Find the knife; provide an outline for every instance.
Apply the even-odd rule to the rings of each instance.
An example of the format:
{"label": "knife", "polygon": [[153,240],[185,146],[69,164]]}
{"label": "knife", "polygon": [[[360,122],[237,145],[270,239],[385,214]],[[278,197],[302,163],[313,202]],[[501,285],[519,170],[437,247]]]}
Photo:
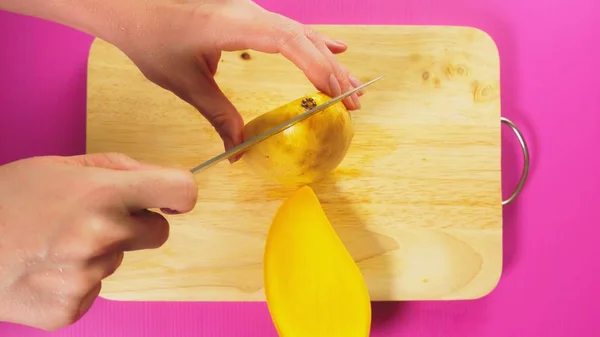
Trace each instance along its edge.
{"label": "knife", "polygon": [[379,80],[385,76],[380,76],[357,87],[307,111],[253,137],[246,141],[195,167],[190,170],[193,175],[208,168],[222,161],[230,158],[242,152],[252,146],[263,141],[272,136],[323,110]]}

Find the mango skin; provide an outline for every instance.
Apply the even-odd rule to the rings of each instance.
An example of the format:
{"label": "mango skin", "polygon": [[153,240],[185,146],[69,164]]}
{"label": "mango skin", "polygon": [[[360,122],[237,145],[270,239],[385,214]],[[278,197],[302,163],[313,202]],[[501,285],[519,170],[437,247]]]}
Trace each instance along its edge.
{"label": "mango skin", "polygon": [[[303,186],[321,180],[337,168],[346,155],[354,136],[354,130],[350,113],[341,101],[324,110],[249,148],[242,156],[243,160],[251,170],[261,177],[275,181],[285,186]],[[247,123],[244,128],[244,141],[306,111],[303,101],[312,99],[317,106],[332,98],[323,93],[317,92],[297,99],[261,115]]]}
{"label": "mango skin", "polygon": [[273,322],[280,337],[368,337],[370,333],[372,312],[370,294],[362,272],[338,235],[326,214],[317,196],[310,186],[303,186],[298,189],[280,205],[277,211],[267,234],[263,263],[264,286],[267,305]]}

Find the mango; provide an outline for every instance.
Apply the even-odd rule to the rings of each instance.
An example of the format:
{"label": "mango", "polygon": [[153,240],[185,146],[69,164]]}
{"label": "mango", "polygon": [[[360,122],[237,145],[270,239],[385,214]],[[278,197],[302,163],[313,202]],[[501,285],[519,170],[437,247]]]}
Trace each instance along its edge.
{"label": "mango", "polygon": [[[354,136],[354,129],[350,114],[341,101],[316,114],[257,144],[245,151],[242,157],[247,166],[259,176],[279,183],[285,186],[301,186],[319,181],[336,169],[345,157]],[[297,99],[263,114],[248,122],[244,128],[244,140],[251,138],[306,111],[331,99],[328,95],[318,92]]]}
{"label": "mango", "polygon": [[369,337],[371,322],[371,307],[368,289],[360,270],[329,221],[318,198],[309,186],[302,186],[284,201],[277,211],[267,234],[264,256],[264,281],[266,300],[271,317],[280,337]]}

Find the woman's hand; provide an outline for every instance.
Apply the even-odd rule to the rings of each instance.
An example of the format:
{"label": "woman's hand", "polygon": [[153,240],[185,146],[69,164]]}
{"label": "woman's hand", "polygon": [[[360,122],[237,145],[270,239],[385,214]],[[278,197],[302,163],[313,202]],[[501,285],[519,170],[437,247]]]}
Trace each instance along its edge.
{"label": "woman's hand", "polygon": [[189,172],[143,164],[118,154],[96,155],[73,157],[42,157],[18,161],[0,167],[0,320],[51,330],[66,326],[76,321],[89,309],[101,289],[101,281],[113,273],[120,264],[125,251],[160,247],[167,239],[170,230],[167,221],[161,214],[146,210],[150,208],[164,208],[177,212],[188,212],[194,208],[197,197],[197,185]]}
{"label": "woman's hand", "polygon": [[[264,9],[249,0],[195,0],[185,1],[164,0],[151,2],[146,8],[147,14],[140,17],[130,25],[124,26],[125,33],[119,34],[112,42],[127,54],[148,79],[171,91],[195,107],[210,121],[222,138],[227,149],[242,142],[243,119],[236,109],[220,90],[213,78],[218,66],[221,52],[249,49],[267,53],[280,53],[294,63],[320,91],[336,96],[361,84],[335,59],[334,54],[346,51],[346,44],[331,39],[295,21]],[[358,96],[354,95],[343,102],[351,111],[360,107]]]}
{"label": "woman's hand", "polygon": [[[296,65],[319,90],[331,96],[336,96],[360,85],[359,81],[348,72],[333,55],[345,51],[347,47],[343,42],[331,39],[296,21],[264,9],[250,0],[26,0],[0,0],[0,8],[61,23],[103,39],[115,45],[131,58],[147,78],[162,87],[169,90],[192,105],[210,121],[222,138],[227,150],[242,141],[243,120],[239,113],[218,87],[213,78],[222,52],[248,49],[268,53],[280,53]],[[360,109],[360,92],[344,100],[344,104],[351,110]]]}

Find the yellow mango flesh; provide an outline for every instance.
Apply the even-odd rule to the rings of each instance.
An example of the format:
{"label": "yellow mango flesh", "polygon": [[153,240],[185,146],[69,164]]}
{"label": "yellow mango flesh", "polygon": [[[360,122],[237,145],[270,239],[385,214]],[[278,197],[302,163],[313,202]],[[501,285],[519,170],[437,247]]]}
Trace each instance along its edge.
{"label": "yellow mango flesh", "polygon": [[[246,151],[242,157],[248,167],[258,175],[267,179],[273,180],[285,186],[300,186],[320,180],[337,168],[345,157],[354,135],[354,130],[350,114],[341,101],[324,110],[253,146]],[[246,124],[244,128],[244,138],[247,140],[300,114],[315,105],[320,105],[331,98],[323,93],[315,93],[300,98],[257,117]]]}
{"label": "yellow mango flesh", "polygon": [[265,292],[269,311],[280,337],[362,337],[369,336],[371,321],[371,308],[368,290],[360,270],[336,233],[325,214],[317,197],[309,186],[304,186],[299,189],[280,206],[270,228],[267,238],[264,259],[264,274]]}

